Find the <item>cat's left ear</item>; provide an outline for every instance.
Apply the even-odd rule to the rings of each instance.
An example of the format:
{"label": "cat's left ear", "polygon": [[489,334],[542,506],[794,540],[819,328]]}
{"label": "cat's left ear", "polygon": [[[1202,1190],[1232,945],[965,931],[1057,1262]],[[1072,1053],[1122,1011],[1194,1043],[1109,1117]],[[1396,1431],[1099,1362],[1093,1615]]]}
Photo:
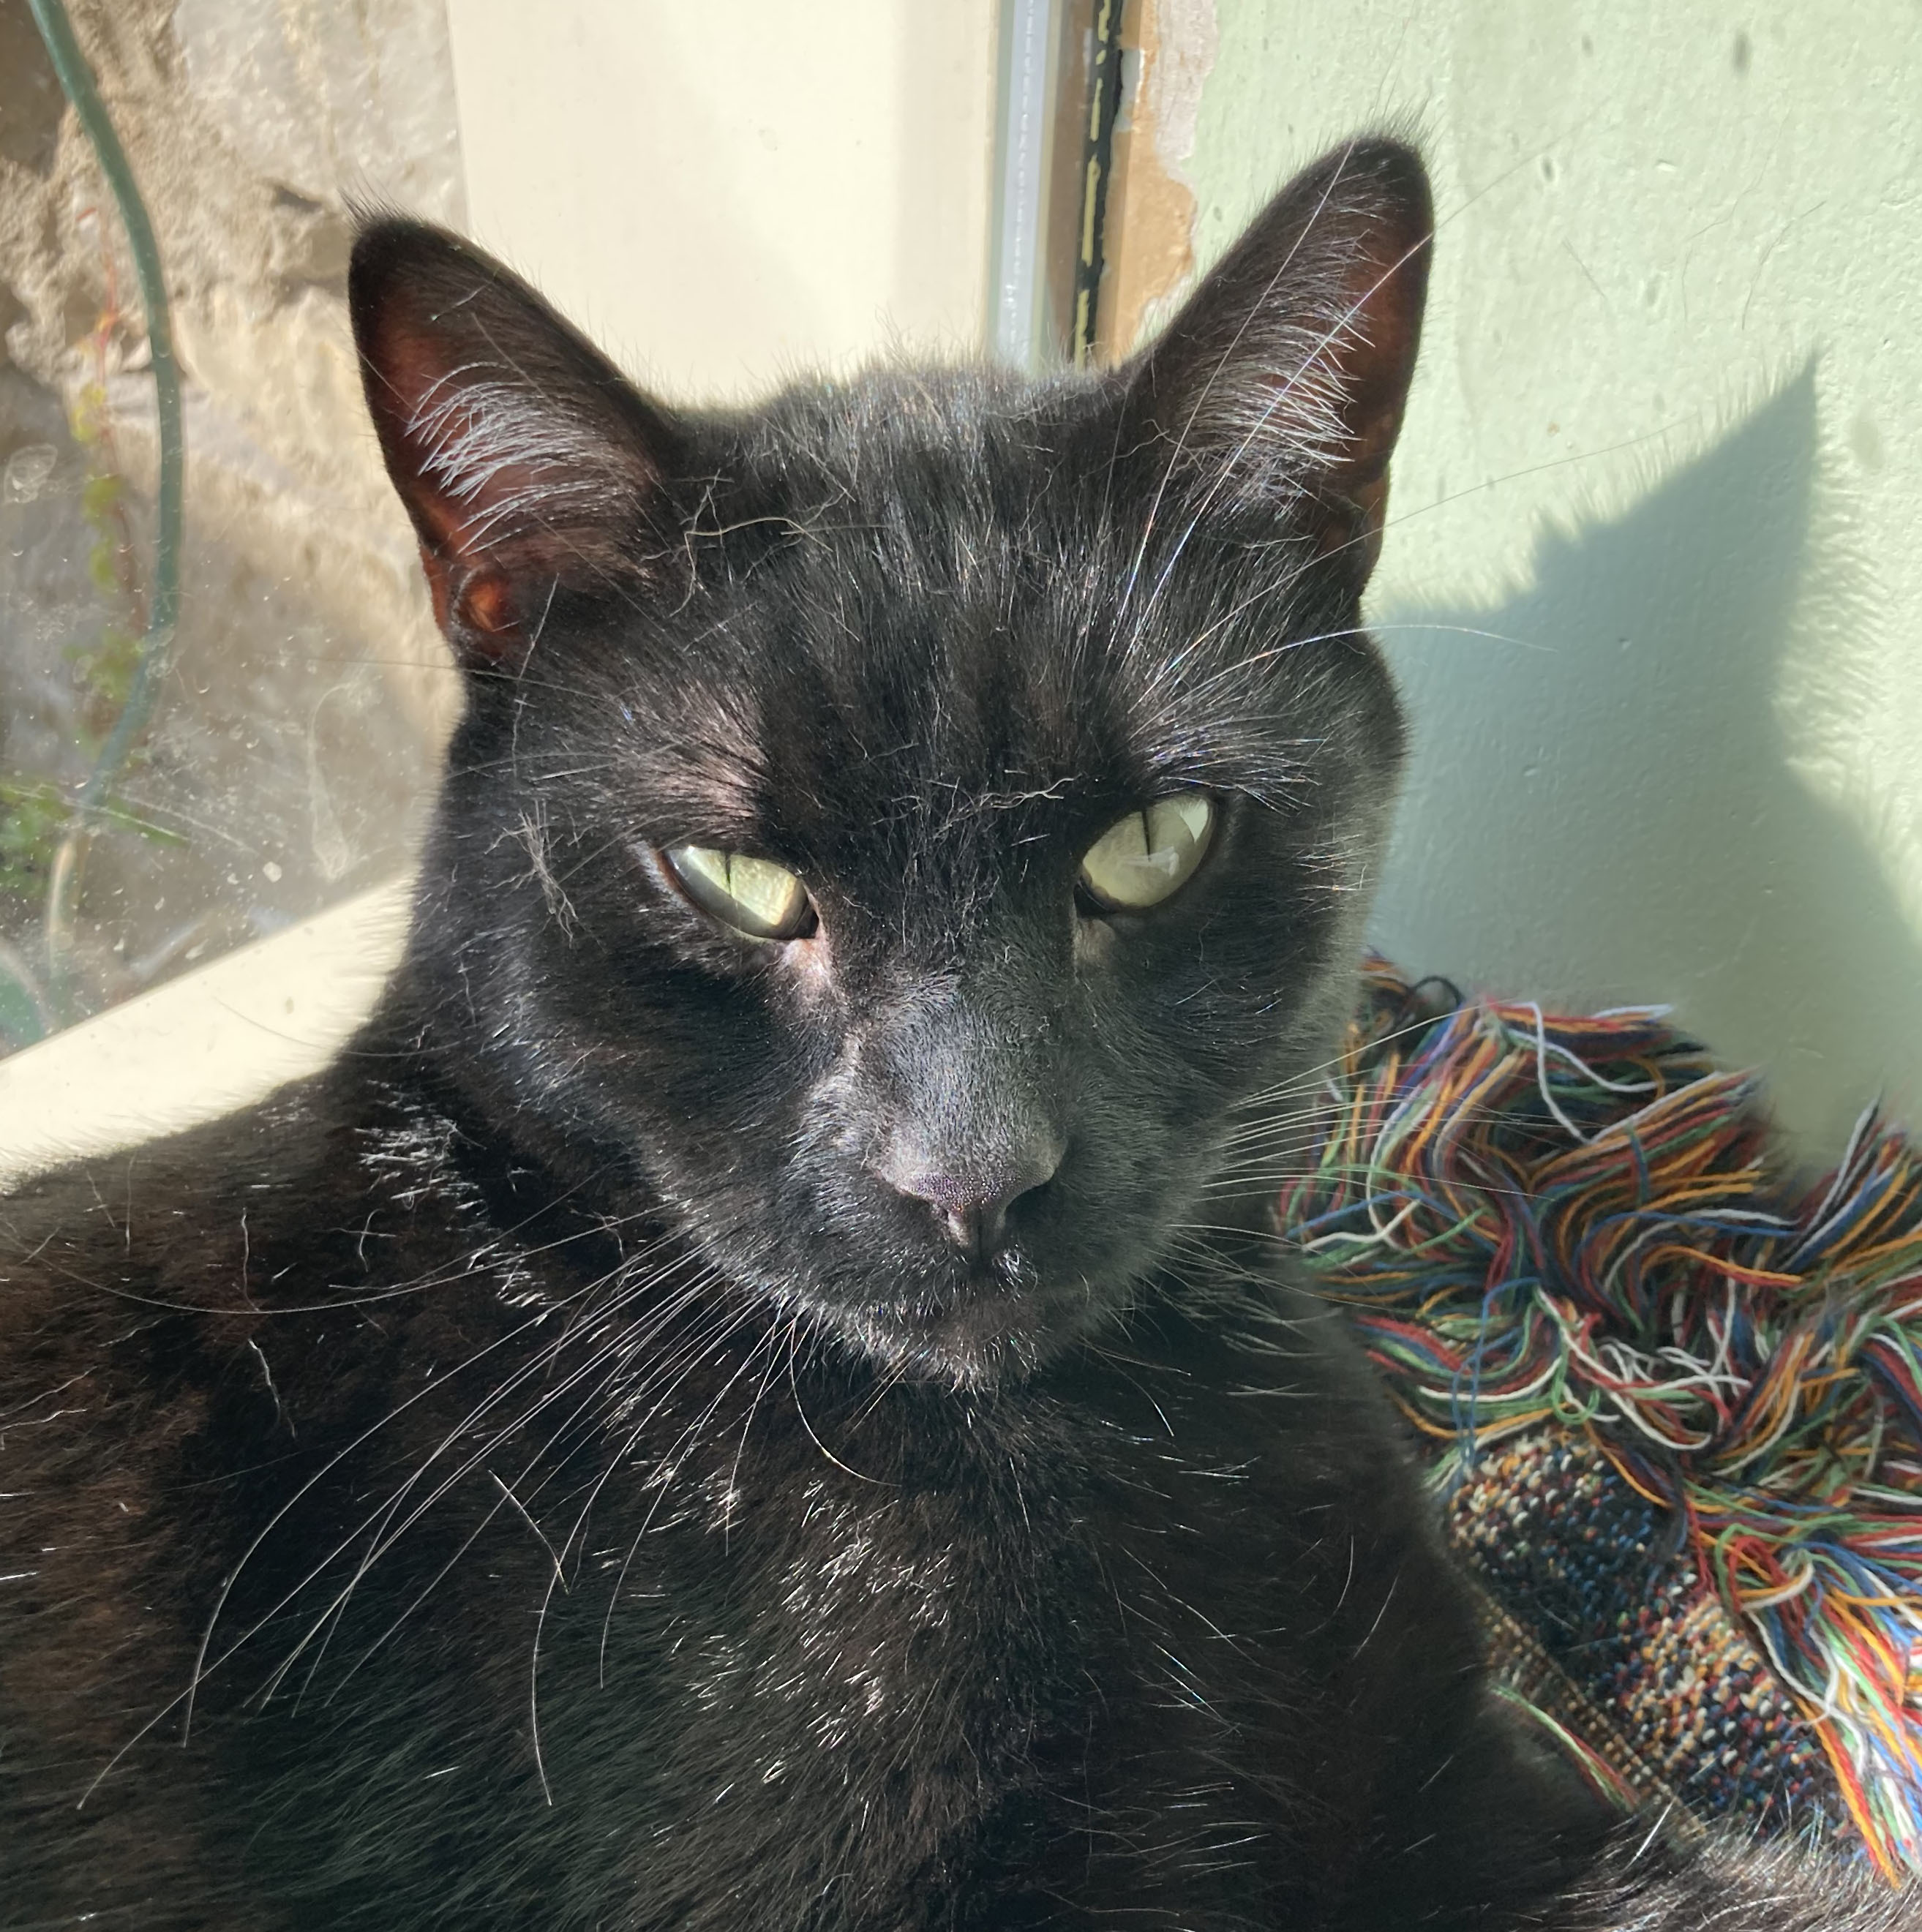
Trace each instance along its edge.
{"label": "cat's left ear", "polygon": [[1128,367],[1128,408],[1155,457],[1214,501],[1266,506],[1364,581],[1377,555],[1386,503],[1389,459],[1399,430],[1419,344],[1433,232],[1432,203],[1424,166],[1413,148],[1390,139],[1371,137],[1332,151],[1284,187],[1206,278],[1161,336]]}
{"label": "cat's left ear", "polygon": [[678,550],[668,490],[683,453],[683,436],[668,414],[644,399],[604,356],[517,276],[457,238],[418,222],[383,218],[363,226],[353,251],[349,278],[350,308],[368,402],[391,477],[415,525],[438,621],[464,665],[483,668],[516,663],[559,593],[633,592],[671,572]]}

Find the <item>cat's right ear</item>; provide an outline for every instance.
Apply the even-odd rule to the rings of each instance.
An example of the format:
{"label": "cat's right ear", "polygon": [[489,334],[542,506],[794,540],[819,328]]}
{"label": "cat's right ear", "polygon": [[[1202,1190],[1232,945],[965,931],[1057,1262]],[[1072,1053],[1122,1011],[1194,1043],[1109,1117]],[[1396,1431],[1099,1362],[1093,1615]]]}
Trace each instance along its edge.
{"label": "cat's right ear", "polygon": [[378,219],[362,226],[348,277],[350,309],[368,403],[390,475],[417,532],[437,620],[464,665],[488,668],[518,662],[558,592],[635,590],[670,572],[677,550],[667,496],[683,441],[670,416],[643,398],[610,362],[524,283],[484,254],[440,230],[403,219]]}
{"label": "cat's right ear", "polygon": [[1181,479],[1209,502],[1262,508],[1361,582],[1374,565],[1385,513],[1389,458],[1398,434],[1420,335],[1433,227],[1432,202],[1420,157],[1404,142],[1377,136],[1356,140],[1327,154],[1283,188],[1203,280],[1161,335],[1127,368],[1129,411],[1163,478]]}

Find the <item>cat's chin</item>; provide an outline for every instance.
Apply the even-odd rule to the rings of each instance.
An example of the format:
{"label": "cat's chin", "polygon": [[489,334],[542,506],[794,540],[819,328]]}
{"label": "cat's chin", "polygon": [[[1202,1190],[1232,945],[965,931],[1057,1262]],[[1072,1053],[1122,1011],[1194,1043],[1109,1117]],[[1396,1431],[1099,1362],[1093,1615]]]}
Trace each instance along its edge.
{"label": "cat's chin", "polygon": [[935,1307],[871,1304],[858,1307],[814,1302],[811,1311],[875,1363],[895,1373],[948,1384],[959,1390],[984,1390],[1024,1379],[1120,1317],[1134,1300],[1131,1289],[1077,1282],[1071,1286],[1025,1286],[1015,1290],[983,1282]]}

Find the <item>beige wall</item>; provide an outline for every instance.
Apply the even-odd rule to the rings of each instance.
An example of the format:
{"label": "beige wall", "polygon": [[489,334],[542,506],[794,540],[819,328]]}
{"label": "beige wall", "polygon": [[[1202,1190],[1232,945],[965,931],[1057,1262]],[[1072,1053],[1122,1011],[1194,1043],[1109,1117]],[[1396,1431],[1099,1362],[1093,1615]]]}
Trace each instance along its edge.
{"label": "beige wall", "polygon": [[1767,1068],[1786,1118],[1815,1144],[1831,1146],[1854,1111],[1884,1086],[1909,1120],[1922,1121],[1922,10],[1891,0],[1841,7],[1657,0],[1223,0],[1186,174],[1199,199],[1198,254],[1211,259],[1291,167],[1351,130],[1386,124],[1418,130],[1435,169],[1441,215],[1434,303],[1372,607],[1407,690],[1417,752],[1377,923],[1379,940],[1407,965],[1541,998],[1588,1004],[1666,1000],[1724,1057]]}
{"label": "beige wall", "polygon": [[471,232],[529,274],[632,370],[670,395],[702,398],[749,396],[800,369],[846,364],[899,345],[917,352],[976,352],[985,327],[996,55],[994,0],[836,0],[832,6],[796,6],[782,0],[545,0],[536,28],[521,0],[449,0]]}

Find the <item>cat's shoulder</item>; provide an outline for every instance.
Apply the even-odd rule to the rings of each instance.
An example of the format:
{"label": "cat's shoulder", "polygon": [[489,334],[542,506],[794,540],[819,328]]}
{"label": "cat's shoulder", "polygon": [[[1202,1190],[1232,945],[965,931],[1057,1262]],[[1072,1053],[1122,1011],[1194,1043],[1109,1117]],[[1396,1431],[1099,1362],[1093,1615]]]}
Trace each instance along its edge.
{"label": "cat's shoulder", "polygon": [[466,1194],[449,1154],[454,1130],[437,1114],[353,1064],[351,1055],[320,1073],[282,1086],[260,1102],[206,1124],[115,1152],[80,1159],[27,1178],[0,1197],[0,1338],[37,1328],[55,1310],[70,1330],[80,1310],[200,1312],[271,1300],[291,1274],[308,1276],[363,1268],[376,1222],[420,1216],[418,1210]]}

